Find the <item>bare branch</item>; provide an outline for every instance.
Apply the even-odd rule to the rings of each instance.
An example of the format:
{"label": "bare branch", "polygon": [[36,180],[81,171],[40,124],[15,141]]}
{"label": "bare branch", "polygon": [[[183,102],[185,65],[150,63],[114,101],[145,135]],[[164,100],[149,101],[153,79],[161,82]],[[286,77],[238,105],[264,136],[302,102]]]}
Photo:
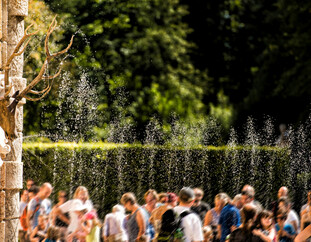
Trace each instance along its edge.
{"label": "bare branch", "polygon": [[44,92],[46,93],[43,93],[43,95],[37,98],[31,98],[25,95],[26,96],[24,96],[26,100],[31,101],[38,101],[44,98],[50,91],[52,86],[48,86],[50,87]]}
{"label": "bare branch", "polygon": [[51,23],[47,32],[47,34],[45,40],[45,48],[47,57],[50,57],[51,56],[50,53],[48,46],[49,40],[49,38],[52,33],[56,27],[57,25],[57,19],[56,21],[57,14],[53,19]]}
{"label": "bare branch", "polygon": [[[38,30],[32,33],[28,33],[28,30],[34,25],[32,24],[28,26],[24,32],[24,36],[20,40],[16,46],[13,52],[9,58],[8,59],[4,67],[4,77],[5,85],[8,86],[9,84],[9,72],[11,63],[13,59],[17,56],[21,55],[25,50],[32,36],[38,33]],[[24,43],[27,39],[28,37],[29,39],[26,43],[21,51],[19,53],[19,50]],[[9,92],[8,91],[5,87],[5,93]]]}
{"label": "bare branch", "polygon": [[10,82],[8,90],[5,92],[4,97],[4,98],[8,97],[9,93],[11,92],[12,88],[13,87],[12,82]]}
{"label": "bare branch", "polygon": [[[47,87],[41,91],[37,91],[31,90],[42,80],[48,80],[53,79],[59,76],[61,72],[61,68],[59,69],[57,73],[51,76],[44,76],[44,74],[50,62],[56,57],[64,54],[69,50],[73,43],[73,40],[74,36],[72,36],[70,41],[67,47],[64,49],[58,52],[51,54],[50,50],[49,49],[49,40],[50,36],[53,32],[55,29],[57,25],[56,16],[55,16],[52,21],[48,29],[45,40],[45,47],[46,57],[38,75],[28,84],[26,88],[19,93],[16,97],[14,101],[14,104],[10,105],[11,110],[15,109],[16,105],[24,96],[27,100],[32,101],[37,101],[43,98],[50,92],[52,86],[53,85],[49,83]],[[41,95],[41,96],[37,98],[33,98],[26,96],[27,93],[31,93],[37,95]],[[19,47],[15,53],[16,55],[21,53],[18,53],[17,53],[20,46]],[[30,26],[26,29],[25,33],[26,33]],[[21,52],[22,53],[25,49],[25,46]]]}
{"label": "bare branch", "polygon": [[24,53],[25,50],[27,46],[32,38],[31,36],[26,43],[23,48],[20,52],[14,54],[14,57],[18,56]]}
{"label": "bare branch", "polygon": [[[10,57],[9,57],[7,62],[6,65],[7,66],[9,66],[14,58],[14,57],[18,55],[18,52],[21,47],[26,40],[27,38],[31,37],[39,32],[39,30],[36,31],[32,33],[28,33],[28,30],[34,25],[32,24],[28,26],[24,32],[24,35],[20,41],[19,41]],[[29,39],[26,44],[27,46],[29,42]],[[22,49],[25,50],[25,47]]]}
{"label": "bare branch", "polygon": [[48,85],[46,88],[40,91],[31,90],[27,93],[36,94],[34,95],[39,95],[44,93],[49,89],[51,89],[51,85]]}
{"label": "bare branch", "polygon": [[61,72],[62,69],[60,68],[59,70],[55,75],[51,76],[43,76],[42,79],[47,80],[53,79],[59,76]]}
{"label": "bare branch", "polygon": [[63,50],[53,54],[50,56],[54,58],[55,57],[61,55],[65,53],[69,50],[73,43],[74,36],[72,36],[70,42],[67,47]]}

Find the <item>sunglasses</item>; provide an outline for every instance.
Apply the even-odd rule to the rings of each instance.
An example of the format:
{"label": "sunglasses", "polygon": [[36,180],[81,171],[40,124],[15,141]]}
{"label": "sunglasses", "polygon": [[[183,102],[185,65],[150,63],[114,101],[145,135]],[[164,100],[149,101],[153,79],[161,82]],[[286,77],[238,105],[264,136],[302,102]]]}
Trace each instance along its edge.
{"label": "sunglasses", "polygon": [[201,197],[203,195],[201,194],[195,194],[196,197]]}

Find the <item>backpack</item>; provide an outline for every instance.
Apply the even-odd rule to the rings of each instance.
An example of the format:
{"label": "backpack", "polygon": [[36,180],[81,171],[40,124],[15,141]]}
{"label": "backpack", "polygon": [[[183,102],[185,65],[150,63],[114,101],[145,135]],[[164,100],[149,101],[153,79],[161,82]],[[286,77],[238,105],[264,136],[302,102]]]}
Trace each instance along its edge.
{"label": "backpack", "polygon": [[[27,218],[28,204],[27,204],[23,211],[22,215],[20,217],[20,223],[23,230],[26,231],[28,230]],[[35,214],[39,209],[41,205],[41,204],[37,203],[39,204],[36,205],[33,215],[29,218],[32,219]],[[38,203],[39,200],[36,196],[35,198]]]}
{"label": "backpack", "polygon": [[188,215],[193,212],[187,210],[183,212],[178,216],[173,209],[169,209],[162,215],[161,226],[159,234],[156,240],[160,242],[164,241],[169,242],[183,241],[184,235],[183,229],[181,226],[182,219]]}

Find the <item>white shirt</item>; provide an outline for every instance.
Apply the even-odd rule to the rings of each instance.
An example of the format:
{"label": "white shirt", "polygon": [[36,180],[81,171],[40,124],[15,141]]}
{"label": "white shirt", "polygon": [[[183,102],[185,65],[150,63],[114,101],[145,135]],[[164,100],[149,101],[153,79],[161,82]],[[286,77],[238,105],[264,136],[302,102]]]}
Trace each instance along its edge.
{"label": "white shirt", "polygon": [[287,218],[285,222],[285,224],[291,223],[292,221],[296,221],[298,229],[299,230],[295,232],[298,233],[300,232],[299,219],[297,213],[293,210],[291,209],[289,213],[288,214]]}
{"label": "white shirt", "polygon": [[47,198],[43,200],[40,207],[40,213],[43,214],[49,215],[52,209],[52,204],[50,199]]}
{"label": "white shirt", "polygon": [[124,223],[125,216],[123,213],[119,212],[113,212],[115,213],[110,213],[105,216],[105,218],[103,228],[103,235],[106,236],[114,235],[118,234],[122,234],[122,241],[124,241],[128,240],[126,232],[123,226],[123,221]]}
{"label": "white shirt", "polygon": [[[185,236],[185,242],[198,241],[203,241],[204,238],[203,237],[202,226],[201,221],[198,215],[194,213],[191,213],[182,219],[182,225]],[[179,215],[183,212],[187,210],[190,210],[190,208],[181,206],[178,206],[174,208],[174,211]]]}
{"label": "white shirt", "polygon": [[[74,211],[71,211],[72,205],[72,204],[75,199],[72,199],[59,206],[60,209],[62,213],[65,213],[69,212],[70,218],[70,224],[69,224],[67,229],[68,233],[72,233],[73,232],[77,229],[79,225],[79,221],[78,216]],[[88,211],[92,210],[93,208],[92,202],[89,200],[88,199],[85,203],[85,204],[88,208]]]}

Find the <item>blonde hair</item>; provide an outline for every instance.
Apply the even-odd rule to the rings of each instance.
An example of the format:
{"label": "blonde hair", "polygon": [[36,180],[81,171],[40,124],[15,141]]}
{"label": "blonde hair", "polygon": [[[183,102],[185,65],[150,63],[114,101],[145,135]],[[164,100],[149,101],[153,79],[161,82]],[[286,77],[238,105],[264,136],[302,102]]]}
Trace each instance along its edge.
{"label": "blonde hair", "polygon": [[225,193],[220,193],[216,195],[215,198],[216,199],[224,203],[225,204],[226,204],[230,201],[230,197]]}
{"label": "blonde hair", "polygon": [[149,194],[151,194],[153,199],[158,201],[158,196],[157,192],[153,189],[149,189],[144,195],[144,199],[146,200]]}
{"label": "blonde hair", "polygon": [[86,192],[87,196],[86,194],[87,198],[88,201],[89,197],[89,194],[87,188],[83,186],[79,186],[75,191],[75,192],[73,196],[74,199],[78,199],[78,194],[82,191]]}

